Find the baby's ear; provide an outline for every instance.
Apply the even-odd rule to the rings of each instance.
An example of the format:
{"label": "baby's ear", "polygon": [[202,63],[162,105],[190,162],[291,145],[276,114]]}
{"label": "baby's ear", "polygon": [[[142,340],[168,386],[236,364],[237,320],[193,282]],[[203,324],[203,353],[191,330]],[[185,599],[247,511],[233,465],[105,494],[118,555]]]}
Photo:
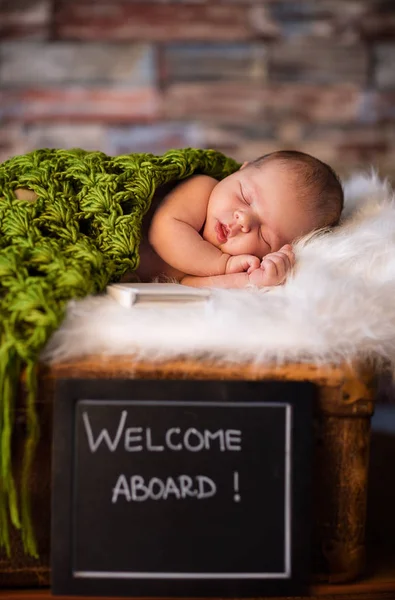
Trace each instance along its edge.
{"label": "baby's ear", "polygon": [[240,170],[247,166],[249,163],[248,161],[245,161],[240,168]]}

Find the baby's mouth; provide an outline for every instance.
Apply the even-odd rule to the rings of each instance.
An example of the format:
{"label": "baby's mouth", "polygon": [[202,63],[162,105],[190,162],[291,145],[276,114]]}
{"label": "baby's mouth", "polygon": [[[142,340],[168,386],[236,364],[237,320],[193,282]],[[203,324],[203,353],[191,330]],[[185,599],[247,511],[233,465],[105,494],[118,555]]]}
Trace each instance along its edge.
{"label": "baby's mouth", "polygon": [[215,226],[215,232],[217,236],[217,239],[220,244],[222,244],[226,242],[228,237],[228,230],[227,226],[218,221],[217,222]]}

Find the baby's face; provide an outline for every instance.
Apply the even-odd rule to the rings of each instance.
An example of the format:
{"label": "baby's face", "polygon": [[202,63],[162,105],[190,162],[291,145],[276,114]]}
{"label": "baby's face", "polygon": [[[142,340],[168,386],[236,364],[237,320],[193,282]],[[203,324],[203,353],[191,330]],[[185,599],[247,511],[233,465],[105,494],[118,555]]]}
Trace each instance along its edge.
{"label": "baby's face", "polygon": [[278,250],[285,244],[290,243],[298,237],[307,233],[314,229],[314,215],[303,209],[303,204],[298,197],[295,174],[275,161],[270,161],[259,168],[248,165],[218,183],[210,195],[205,223],[202,234],[203,238],[229,255],[250,254],[261,257]]}

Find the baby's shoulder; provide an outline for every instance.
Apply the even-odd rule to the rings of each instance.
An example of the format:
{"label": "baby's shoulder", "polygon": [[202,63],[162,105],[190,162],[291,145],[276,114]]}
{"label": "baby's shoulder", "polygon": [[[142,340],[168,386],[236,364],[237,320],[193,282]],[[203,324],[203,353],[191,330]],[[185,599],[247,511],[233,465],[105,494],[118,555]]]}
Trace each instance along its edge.
{"label": "baby's shoulder", "polygon": [[189,177],[185,180],[180,182],[177,186],[177,189],[183,188],[182,189],[184,193],[187,189],[195,192],[199,190],[204,191],[211,191],[219,181],[210,176],[202,174],[197,174]]}

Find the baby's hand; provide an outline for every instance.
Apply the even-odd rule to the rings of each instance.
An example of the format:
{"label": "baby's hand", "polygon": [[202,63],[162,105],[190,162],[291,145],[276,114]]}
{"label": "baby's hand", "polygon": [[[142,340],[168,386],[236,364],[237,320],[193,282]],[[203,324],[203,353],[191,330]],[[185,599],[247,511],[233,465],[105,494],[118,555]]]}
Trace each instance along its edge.
{"label": "baby's hand", "polygon": [[242,255],[230,256],[228,260],[226,265],[225,274],[245,272],[249,274],[260,267],[261,262],[259,258],[252,255],[244,254]]}
{"label": "baby's hand", "polygon": [[285,245],[277,252],[271,253],[265,256],[261,262],[259,267],[249,274],[249,282],[258,287],[282,285],[295,262],[295,257],[291,245]]}

